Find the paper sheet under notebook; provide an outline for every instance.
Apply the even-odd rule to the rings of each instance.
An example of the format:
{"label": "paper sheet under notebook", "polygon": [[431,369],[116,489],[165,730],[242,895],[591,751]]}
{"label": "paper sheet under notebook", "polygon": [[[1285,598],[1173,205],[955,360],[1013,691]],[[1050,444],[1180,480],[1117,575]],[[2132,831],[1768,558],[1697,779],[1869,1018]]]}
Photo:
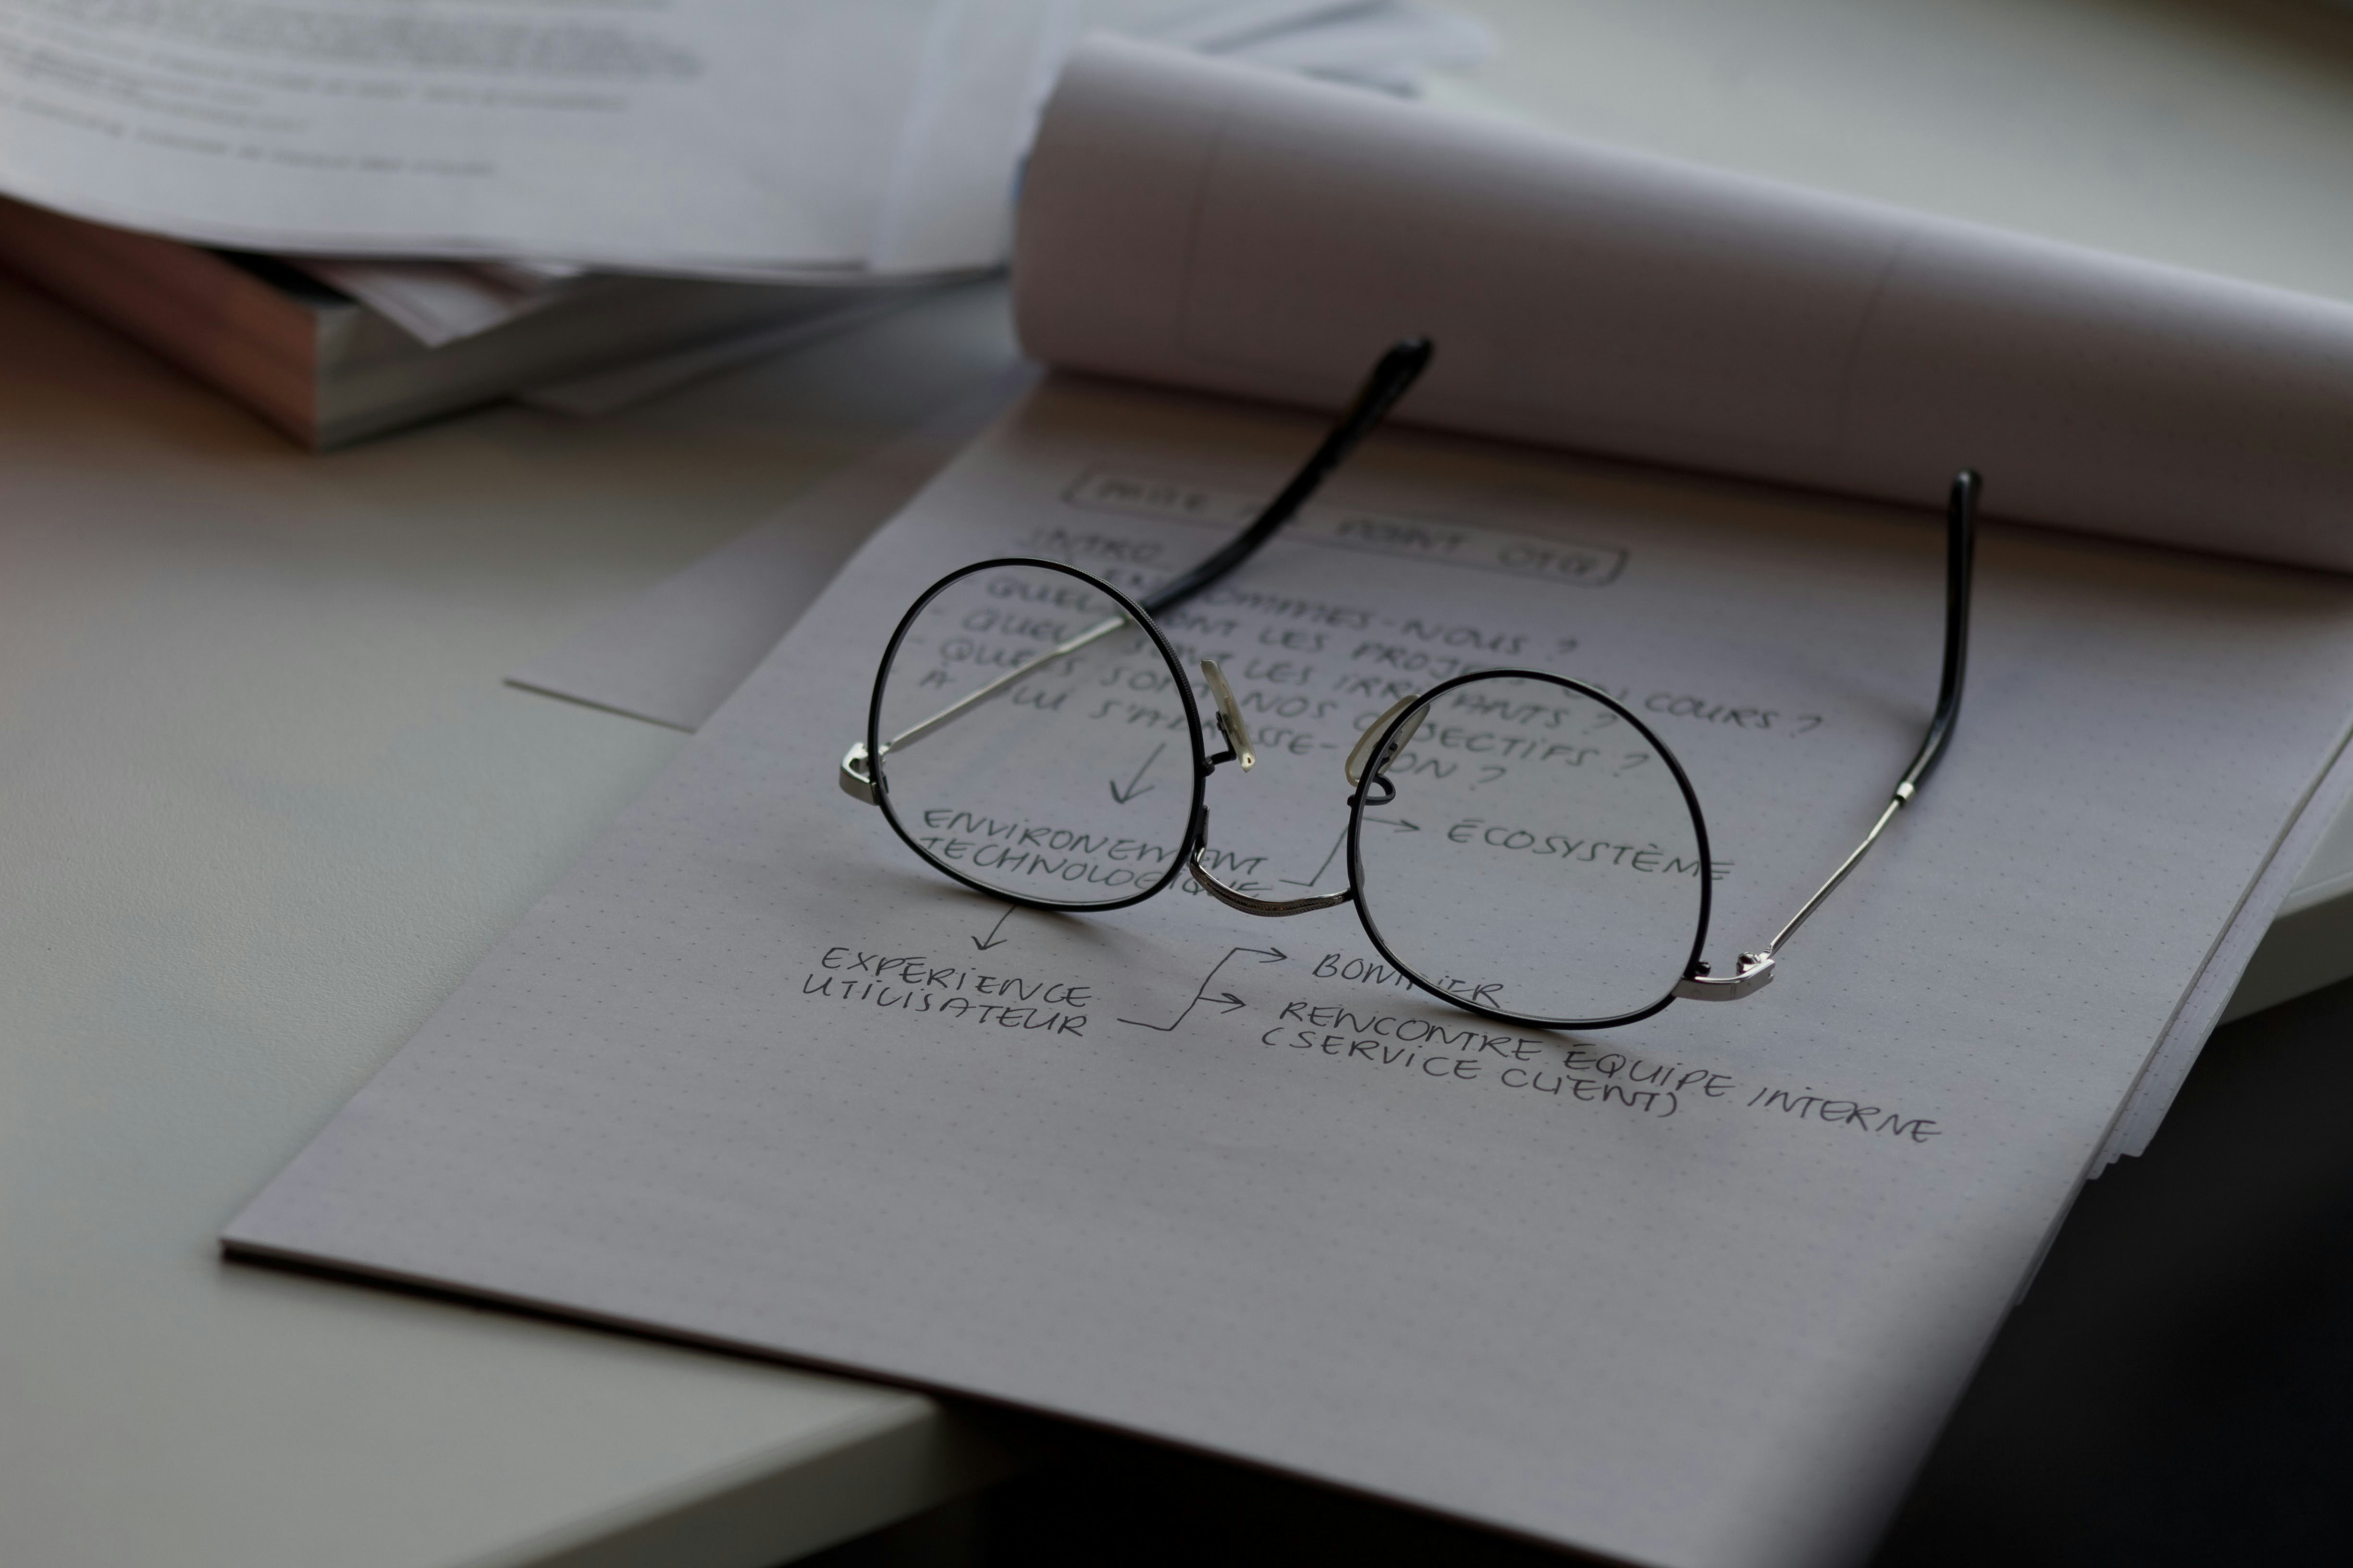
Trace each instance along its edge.
{"label": "paper sheet under notebook", "polygon": [[[1113,916],[1050,919],[974,896],[929,872],[835,780],[889,623],[944,567],[1008,550],[1064,554],[1140,583],[1208,552],[1224,531],[1170,510],[1228,514],[1269,491],[1314,437],[1303,418],[1064,381],[969,453],[872,542],[671,767],[229,1231],[229,1246],[968,1392],[1146,1432],[1637,1561],[1695,1565],[1845,1562],[1864,1553],[2209,952],[2341,742],[2353,670],[2353,582],[1996,525],[1984,539],[1969,697],[1955,750],[1879,853],[1790,947],[1769,991],[1583,1039],[1487,1026],[1386,980],[1350,911],[1255,921],[1181,889]],[[1605,467],[1451,437],[1391,434],[1366,449],[1296,531],[1171,626],[1236,673],[1251,711],[1292,732],[1247,781],[1212,781],[1219,839],[1264,880],[1315,881],[1341,816],[1337,752],[1391,680],[1432,679],[1461,658],[1525,658],[1651,701],[1699,788],[1722,858],[1715,956],[1766,932],[1851,844],[1915,742],[1936,684],[1940,535],[1932,517]],[[1500,560],[1604,554],[1622,563],[1604,587],[1438,563],[1391,523],[1453,532]],[[1739,711],[1820,720],[1763,729],[1721,717]]]}

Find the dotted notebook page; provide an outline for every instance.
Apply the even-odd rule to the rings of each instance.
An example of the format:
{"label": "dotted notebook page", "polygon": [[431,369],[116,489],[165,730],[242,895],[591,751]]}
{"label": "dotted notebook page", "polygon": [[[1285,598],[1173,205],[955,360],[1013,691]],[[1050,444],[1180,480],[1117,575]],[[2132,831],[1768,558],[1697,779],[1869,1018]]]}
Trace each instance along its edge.
{"label": "dotted notebook page", "polygon": [[[382,1072],[228,1229],[230,1249],[434,1285],[1085,1417],[1628,1559],[1691,1565],[1821,1563],[1866,1550],[2225,926],[2341,742],[2353,676],[2353,583],[1994,524],[1984,530],[1967,706],[1943,769],[1785,953],[1774,984],[1734,1005],[1680,1002],[1629,1027],[1566,1032],[1493,1022],[1414,988],[1346,903],[1279,921],[1229,910],[1179,872],[1153,899],[1099,915],[1049,914],[960,887],[836,781],[899,616],[942,574],[993,555],[1053,557],[1137,592],[1208,553],[1314,441],[1305,418],[1107,384],[1050,381],[873,539],[758,671]],[[1271,899],[1360,889],[1390,946],[1447,956],[1428,978],[1494,1001],[1641,960],[1656,911],[1704,885],[1716,969],[1765,939],[1862,836],[1917,742],[1936,688],[1943,587],[1937,517],[1395,433],[1370,443],[1291,533],[1165,622],[1198,711],[1210,711],[1196,660],[1217,658],[1258,743],[1253,770],[1223,764],[1203,784],[1216,874]],[[1133,626],[905,752],[890,775],[904,826],[967,876],[1114,889],[1159,876],[1194,782],[1182,698]],[[1433,705],[1351,857],[1342,758],[1391,696],[1505,664],[1589,682],[1677,756],[1706,813],[1706,868],[1627,789],[1662,759],[1567,697]],[[906,657],[944,701],[1085,619],[1004,571]],[[1018,720],[1076,740],[1051,753],[982,742]],[[1592,779],[1593,816],[1540,816],[1557,782]],[[1025,793],[983,807],[963,794],[1018,763]],[[1562,933],[1553,965],[1524,963],[1528,931]],[[902,799],[931,745],[937,796]]]}

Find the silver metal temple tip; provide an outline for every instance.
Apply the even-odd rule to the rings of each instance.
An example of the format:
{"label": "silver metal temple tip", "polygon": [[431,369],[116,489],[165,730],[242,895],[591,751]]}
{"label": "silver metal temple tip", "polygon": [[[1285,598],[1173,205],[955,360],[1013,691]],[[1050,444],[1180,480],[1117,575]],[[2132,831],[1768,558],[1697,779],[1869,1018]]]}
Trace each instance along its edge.
{"label": "silver metal temple tip", "polygon": [[845,754],[838,774],[838,783],[844,793],[868,805],[878,804],[868,762],[867,746],[862,742],[856,744]]}
{"label": "silver metal temple tip", "polygon": [[1731,978],[1714,978],[1705,961],[1695,963],[1691,973],[1676,984],[1672,994],[1675,998],[1698,1001],[1735,1001],[1753,994],[1772,981],[1775,964],[1774,955],[1769,952],[1741,954],[1736,973]]}

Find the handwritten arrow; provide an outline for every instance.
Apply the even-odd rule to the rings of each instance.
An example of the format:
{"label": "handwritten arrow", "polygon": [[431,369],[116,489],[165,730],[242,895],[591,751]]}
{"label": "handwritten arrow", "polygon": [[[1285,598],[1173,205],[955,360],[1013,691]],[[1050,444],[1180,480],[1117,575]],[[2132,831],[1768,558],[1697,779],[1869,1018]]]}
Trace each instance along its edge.
{"label": "handwritten arrow", "polygon": [[1316,870],[1310,878],[1304,880],[1285,878],[1278,879],[1289,885],[1308,888],[1315,886],[1338,855],[1340,848],[1345,845],[1346,835],[1345,828],[1335,839],[1332,847]]}
{"label": "handwritten arrow", "polygon": [[1144,775],[1166,748],[1165,742],[1155,747],[1128,784],[1124,791],[1116,780],[1109,781],[1110,793],[1116,803],[1124,804],[1156,786],[1147,785],[1137,787]]}
{"label": "handwritten arrow", "polygon": [[1289,956],[1280,948],[1259,949],[1236,946],[1228,950],[1208,973],[1174,1021],[1166,1026],[1123,1018],[1117,1021],[1162,1032],[1172,1032],[1181,1025],[1195,1006],[1205,1001],[1222,1007],[1228,1015],[1247,1005],[1230,991],[1212,995],[1208,988],[1221,969],[1238,955],[1247,952],[1255,955],[1261,963],[1284,962]]}
{"label": "handwritten arrow", "polygon": [[998,936],[997,932],[1018,906],[1008,903],[988,932],[986,939],[977,936],[971,938],[977,949],[985,952],[1009,940]]}
{"label": "handwritten arrow", "polygon": [[[1305,888],[1316,886],[1334,862],[1345,841],[1346,836],[1345,828],[1311,878],[1303,880],[1287,878],[1278,879],[1288,885]],[[1419,826],[1405,819],[1380,818],[1367,815],[1365,820],[1391,826],[1395,833],[1417,832],[1421,830]]]}

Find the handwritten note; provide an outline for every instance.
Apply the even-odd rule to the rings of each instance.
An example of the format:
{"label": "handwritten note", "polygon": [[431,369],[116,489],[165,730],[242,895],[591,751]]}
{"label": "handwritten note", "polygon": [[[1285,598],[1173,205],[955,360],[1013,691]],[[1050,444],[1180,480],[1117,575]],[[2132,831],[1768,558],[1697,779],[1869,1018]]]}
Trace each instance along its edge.
{"label": "handwritten note", "polygon": [[[1602,586],[1614,580],[1626,563],[1626,551],[1615,546],[1581,544],[1541,535],[1514,534],[1440,519],[1388,515],[1368,510],[1312,506],[1287,529],[1292,539],[1556,581],[1580,586]],[[1072,507],[1137,516],[1200,522],[1232,532],[1256,516],[1265,497],[1113,471],[1095,470],[1083,475],[1064,495]]]}

